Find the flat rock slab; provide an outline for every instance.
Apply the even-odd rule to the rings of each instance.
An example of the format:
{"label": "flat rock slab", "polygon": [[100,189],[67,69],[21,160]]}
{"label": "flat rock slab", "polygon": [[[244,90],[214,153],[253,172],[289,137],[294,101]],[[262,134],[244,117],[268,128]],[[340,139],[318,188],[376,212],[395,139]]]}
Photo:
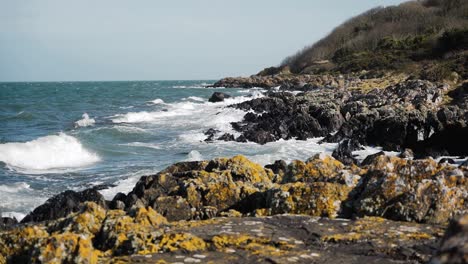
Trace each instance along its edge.
{"label": "flat rock slab", "polygon": [[392,221],[374,217],[355,220],[337,219],[292,215],[280,215],[269,217],[219,218],[204,221],[176,222],[165,227],[165,233],[189,233],[204,240],[209,246],[203,251],[187,251],[179,250],[155,254],[127,256],[113,259],[127,262],[146,263],[154,263],[158,261],[165,263],[338,263],[419,263],[428,262],[438,246],[438,240],[443,234],[444,227],[431,225]]}

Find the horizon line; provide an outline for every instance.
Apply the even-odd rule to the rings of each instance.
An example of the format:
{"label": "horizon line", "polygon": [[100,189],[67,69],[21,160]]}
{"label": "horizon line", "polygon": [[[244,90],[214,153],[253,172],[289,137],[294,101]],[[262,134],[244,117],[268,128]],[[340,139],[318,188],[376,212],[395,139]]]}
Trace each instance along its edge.
{"label": "horizon line", "polygon": [[219,78],[217,79],[159,79],[155,79],[127,80],[65,80],[45,81],[0,81],[0,83],[58,83],[63,82],[61,83],[82,82],[138,82],[159,81],[215,81],[220,80]]}

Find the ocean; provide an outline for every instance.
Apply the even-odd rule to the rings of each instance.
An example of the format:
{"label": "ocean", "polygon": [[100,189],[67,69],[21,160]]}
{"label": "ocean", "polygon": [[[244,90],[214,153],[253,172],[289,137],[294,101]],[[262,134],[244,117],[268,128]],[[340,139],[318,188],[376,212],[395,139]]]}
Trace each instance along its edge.
{"label": "ocean", "polygon": [[[289,161],[296,159],[304,160],[320,152],[331,153],[336,144],[318,144],[319,138],[302,141],[297,140],[279,141],[261,145],[254,143],[244,143],[217,141],[210,143],[205,142],[204,131],[212,128],[237,135],[229,123],[242,120],[246,112],[227,106],[240,102],[264,96],[261,89],[240,89],[204,88],[210,81],[123,81],[119,82],[48,82],[26,83],[0,83],[0,211],[3,216],[13,216],[19,219],[52,196],[66,190],[81,190],[102,184],[109,187],[100,191],[106,199],[112,199],[117,192],[129,192],[141,176],[153,174],[176,162],[226,157],[242,154],[263,165],[282,159]],[[233,96],[223,102],[211,103],[207,101],[214,91],[222,91]]]}

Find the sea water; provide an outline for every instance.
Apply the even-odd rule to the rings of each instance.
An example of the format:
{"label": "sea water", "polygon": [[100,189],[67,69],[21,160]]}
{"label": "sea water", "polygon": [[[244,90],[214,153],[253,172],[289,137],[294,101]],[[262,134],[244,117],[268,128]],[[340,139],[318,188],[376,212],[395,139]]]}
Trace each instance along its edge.
{"label": "sea water", "polygon": [[[80,82],[0,83],[0,211],[3,216],[13,216],[19,219],[52,196],[68,189],[77,191],[103,184],[109,187],[100,191],[109,200],[118,192],[129,192],[141,176],[154,174],[175,162],[209,159],[243,154],[255,162],[265,165],[279,159],[290,161],[294,159],[306,159],[320,152],[332,153],[336,144],[318,144],[320,139],[279,141],[261,145],[254,143],[244,143],[217,141],[210,143],[205,142],[204,131],[213,128],[225,133],[238,134],[232,129],[231,122],[241,121],[246,112],[227,106],[264,96],[261,88],[243,89],[204,88],[211,81],[129,81],[125,82]],[[214,91],[225,92],[233,96],[223,102],[211,103],[207,101]]]}

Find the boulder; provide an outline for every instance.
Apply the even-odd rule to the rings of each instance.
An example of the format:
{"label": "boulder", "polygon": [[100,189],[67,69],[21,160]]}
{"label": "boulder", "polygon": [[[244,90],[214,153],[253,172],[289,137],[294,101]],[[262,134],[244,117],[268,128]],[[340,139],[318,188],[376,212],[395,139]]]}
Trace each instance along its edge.
{"label": "boulder", "polygon": [[216,102],[220,102],[224,101],[224,99],[228,98],[232,97],[231,96],[225,93],[219,92],[214,92],[210,98],[209,97],[209,102],[215,103]]}
{"label": "boulder", "polygon": [[71,213],[79,210],[81,204],[88,201],[92,201],[105,208],[107,207],[106,202],[103,196],[95,189],[86,189],[86,190],[79,192],[68,190],[52,197],[43,204],[36,208],[23,219],[20,223],[34,222],[38,222],[47,220],[51,220],[59,218],[64,217]]}
{"label": "boulder", "polygon": [[400,221],[410,221],[437,224],[444,224],[457,215],[468,213],[468,207],[465,201],[468,201],[468,169],[459,169],[451,165],[439,164],[432,159],[422,160],[409,160],[380,155],[368,162],[365,168],[367,172],[362,177],[362,181],[355,191],[355,197],[353,197],[354,211],[359,216],[379,216]]}

